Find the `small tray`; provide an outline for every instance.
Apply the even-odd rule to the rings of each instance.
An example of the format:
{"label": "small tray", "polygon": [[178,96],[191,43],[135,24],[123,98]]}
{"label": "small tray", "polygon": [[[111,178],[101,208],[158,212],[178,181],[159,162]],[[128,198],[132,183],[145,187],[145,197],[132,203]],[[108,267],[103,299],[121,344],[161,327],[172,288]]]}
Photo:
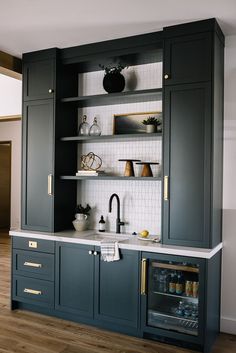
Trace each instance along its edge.
{"label": "small tray", "polygon": [[155,238],[155,236],[151,236],[145,237],[138,236],[137,239],[139,240],[152,242],[159,243],[160,241],[160,237],[156,236]]}

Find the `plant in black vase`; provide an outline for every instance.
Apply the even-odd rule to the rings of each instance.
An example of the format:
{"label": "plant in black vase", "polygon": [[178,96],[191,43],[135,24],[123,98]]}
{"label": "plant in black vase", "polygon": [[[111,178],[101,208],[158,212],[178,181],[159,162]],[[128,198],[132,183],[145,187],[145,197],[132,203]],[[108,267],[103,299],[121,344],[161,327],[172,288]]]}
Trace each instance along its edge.
{"label": "plant in black vase", "polygon": [[103,86],[106,92],[110,93],[121,92],[122,92],[125,86],[125,79],[121,72],[127,66],[124,66],[119,63],[120,64],[114,65],[115,64],[111,65],[105,67],[104,65],[99,65],[105,72],[104,78],[103,81]]}
{"label": "plant in black vase", "polygon": [[149,133],[153,133],[157,132],[157,126],[160,126],[161,125],[161,121],[158,119],[154,117],[148,117],[148,118],[142,121],[142,124],[146,125],[146,132]]}

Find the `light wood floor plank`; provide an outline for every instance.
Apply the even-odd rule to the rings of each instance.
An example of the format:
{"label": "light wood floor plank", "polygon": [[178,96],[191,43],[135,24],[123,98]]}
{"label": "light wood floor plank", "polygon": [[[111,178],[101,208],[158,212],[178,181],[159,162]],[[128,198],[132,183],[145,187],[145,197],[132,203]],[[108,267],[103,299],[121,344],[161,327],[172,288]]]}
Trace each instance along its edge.
{"label": "light wood floor plank", "polygon": [[[188,353],[193,352],[189,350],[148,340],[140,339],[107,331],[84,325],[21,310],[10,311],[10,240],[8,234],[0,231],[0,331],[0,353]],[[211,353],[232,353],[236,352],[236,337],[234,336],[221,334]]]}

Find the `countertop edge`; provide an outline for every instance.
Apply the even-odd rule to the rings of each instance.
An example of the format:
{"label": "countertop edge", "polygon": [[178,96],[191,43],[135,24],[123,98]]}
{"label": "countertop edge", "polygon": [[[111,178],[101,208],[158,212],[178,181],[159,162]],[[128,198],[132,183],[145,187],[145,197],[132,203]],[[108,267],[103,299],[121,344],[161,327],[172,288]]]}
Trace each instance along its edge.
{"label": "countertop edge", "polygon": [[[216,247],[212,249],[183,247],[165,245],[158,243],[152,244],[142,243],[142,241],[132,238],[127,241],[119,241],[119,248],[123,249],[139,251],[156,253],[163,254],[175,255],[200,258],[210,259],[218,252],[223,248],[223,242],[219,243]],[[86,239],[86,235],[83,239],[81,236],[74,237],[70,236],[70,232],[48,233],[32,231],[22,230],[15,230],[11,229],[9,233],[10,236],[24,237],[28,238],[48,240],[71,243],[89,245],[100,246],[100,241]],[[75,232],[72,233],[75,234]]]}

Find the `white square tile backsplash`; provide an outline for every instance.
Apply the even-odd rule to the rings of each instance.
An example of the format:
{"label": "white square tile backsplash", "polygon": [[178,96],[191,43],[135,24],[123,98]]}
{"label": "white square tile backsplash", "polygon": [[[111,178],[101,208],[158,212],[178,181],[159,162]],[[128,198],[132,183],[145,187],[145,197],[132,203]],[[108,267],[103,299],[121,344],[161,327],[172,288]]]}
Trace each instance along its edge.
{"label": "white square tile backsplash", "polygon": [[[78,186],[77,201],[84,204],[89,203],[92,208],[90,219],[90,228],[98,229],[98,224],[101,214],[106,219],[106,231],[115,231],[116,222],[116,200],[114,200],[113,209],[111,214],[108,213],[108,205],[110,196],[115,192],[119,195],[121,203],[121,220],[126,222],[125,226],[121,228],[123,232],[131,233],[134,231],[139,232],[144,229],[148,229],[151,234],[160,234],[161,228],[161,181],[155,181],[110,180],[104,181],[100,181],[95,179],[93,180],[79,181]],[[140,159],[143,161],[153,161],[161,163],[162,153],[162,140],[150,141],[141,141],[135,138],[133,142],[121,141],[93,143],[84,143],[78,147],[79,152],[78,155],[93,152],[101,157],[103,162],[101,169],[122,176],[124,172],[125,162],[119,162],[118,159],[131,158]],[[91,124],[95,115],[104,135],[109,135],[113,133],[113,118],[114,114],[120,114],[140,112],[162,111],[162,101],[153,101],[151,102],[145,102],[105,106],[89,107],[78,110],[79,124],[81,120],[80,117],[85,113],[88,118],[88,123]],[[162,67],[161,63],[153,63],[155,64],[141,65],[129,68],[122,72],[126,79],[126,90],[133,87],[135,79],[135,89],[153,88],[162,86]],[[79,95],[89,95],[105,93],[102,86],[104,72],[102,71],[79,74]],[[154,176],[161,176],[161,166],[152,166]],[[135,175],[140,176],[142,166],[134,165]],[[78,157],[78,169],[80,169],[80,157]]]}

